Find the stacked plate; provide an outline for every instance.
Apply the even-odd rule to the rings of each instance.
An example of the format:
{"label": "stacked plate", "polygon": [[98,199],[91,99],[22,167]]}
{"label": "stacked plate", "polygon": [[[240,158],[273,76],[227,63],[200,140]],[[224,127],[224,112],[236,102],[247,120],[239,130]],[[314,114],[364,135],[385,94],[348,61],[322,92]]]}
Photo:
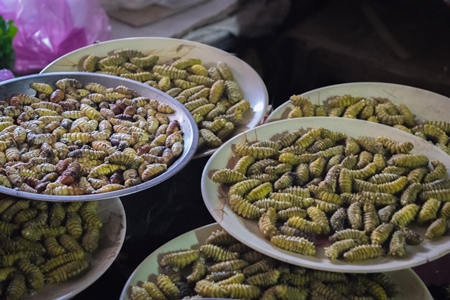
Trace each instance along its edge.
{"label": "stacked plate", "polygon": [[[74,202],[84,202],[101,200],[98,207],[98,216],[102,225],[98,236],[98,246],[94,252],[87,254],[90,266],[81,276],[76,276],[65,282],[59,283],[56,289],[51,283],[33,292],[43,299],[70,299],[96,281],[108,268],[118,255],[123,244],[126,230],[126,221],[124,208],[118,197],[138,192],[163,182],[178,172],[187,164],[194,154],[198,138],[198,130],[192,117],[184,107],[166,94],[137,82],[103,74],[91,74],[74,72],[24,76],[0,83],[0,94],[2,98],[2,156],[2,183],[0,193],[16,197],[8,197],[2,201],[4,210],[11,199],[16,203],[28,203],[27,199],[49,202],[52,206],[59,202],[64,208]],[[62,151],[69,150],[66,154],[69,160],[79,159],[82,165],[90,160],[97,163],[88,167],[91,171],[101,163],[90,146],[93,141],[89,132],[96,131],[100,137],[104,133],[98,125],[100,113],[88,113],[94,121],[95,127],[85,132],[80,130],[70,131],[76,135],[72,138],[63,136],[70,130],[65,126],[65,132],[59,135],[52,131],[62,127],[61,106],[78,101],[72,99],[65,103],[59,99],[40,101],[40,97],[47,98],[55,96],[46,93],[49,86],[55,87],[55,83],[61,80],[67,84],[77,82],[83,85],[94,83],[109,88],[121,87],[145,97],[157,100],[161,104],[168,105],[176,111],[167,115],[169,120],[176,120],[183,133],[183,144],[179,157],[160,175],[139,184],[101,193],[88,193],[77,180],[83,172],[86,180],[88,171],[75,168],[64,173],[58,159],[63,157]],[[65,109],[66,119],[71,119],[67,126],[79,121],[84,113],[78,117],[80,102],[71,109]],[[52,184],[61,192],[47,193],[46,187]],[[56,177],[50,178],[52,172],[58,176],[63,175],[68,178],[57,178],[61,183],[54,183]],[[111,176],[111,172],[101,172],[95,175]],[[64,147],[55,149],[57,140]],[[33,299],[37,296],[25,295],[25,299]],[[77,87],[72,91],[88,92]],[[46,180],[47,186],[37,187]],[[75,94],[67,98],[77,98]],[[63,180],[71,180],[63,185]],[[88,135],[88,140],[82,141]]]}
{"label": "stacked plate", "polygon": [[[338,259],[330,259],[325,253],[325,249],[330,246],[327,235],[317,236],[310,239],[316,246],[314,254],[309,253],[300,254],[277,247],[264,237],[257,218],[247,219],[255,207],[234,205],[234,209],[230,206],[229,186],[251,177],[237,175],[232,172],[243,155],[256,155],[245,147],[263,140],[262,147],[268,147],[290,132],[298,130],[303,134],[318,128],[323,131],[338,132],[354,139],[362,137],[369,141],[365,147],[370,148],[379,138],[409,145],[409,150],[395,150],[408,152],[413,157],[426,157],[434,166],[427,165],[432,172],[438,160],[448,170],[441,176],[449,178],[450,156],[435,145],[437,135],[433,137],[428,131],[422,131],[427,121],[439,121],[439,126],[444,126],[450,119],[445,113],[450,100],[440,95],[416,88],[392,84],[376,83],[356,83],[328,87],[312,91],[301,95],[315,106],[324,106],[337,96],[346,96],[377,99],[380,103],[388,99],[395,105],[403,104],[409,108],[417,122],[417,128],[410,128],[410,133],[404,128],[398,129],[378,123],[346,118],[326,117],[295,118],[285,121],[295,105],[289,101],[275,110],[268,118],[269,123],[246,131],[232,138],[215,151],[205,167],[202,178],[201,188],[205,204],[218,224],[199,229],[188,233],[165,245],[153,253],[138,267],[125,286],[122,295],[122,299],[131,299],[131,287],[148,280],[153,281],[163,270],[158,264],[161,258],[172,251],[198,248],[212,232],[222,228],[238,241],[265,255],[290,264],[323,271],[341,273],[385,273],[392,277],[402,289],[398,299],[432,299],[427,289],[410,268],[439,258],[450,252],[450,237],[445,234],[437,238],[430,238],[428,225],[433,221],[427,220],[420,226],[415,224],[416,212],[406,217],[404,212],[398,214],[394,222],[398,228],[406,225],[422,237],[427,236],[418,246],[406,246],[406,250],[400,258],[388,245],[383,248],[392,253],[380,255],[376,258],[362,259],[357,258],[352,262],[343,259],[341,252]],[[418,285],[403,285],[403,276],[414,278]],[[423,194],[417,204],[419,211],[429,197]],[[264,153],[268,149],[260,149],[258,161],[272,156]],[[249,186],[234,190],[238,195],[241,190],[244,195],[254,188]],[[223,176],[214,176],[217,172],[226,169],[231,170]],[[301,156],[303,151],[292,149],[285,152],[297,152],[293,156]],[[403,207],[416,201],[415,196],[411,203],[403,203],[396,209],[396,213]],[[400,192],[393,192],[399,205]],[[440,210],[447,198],[443,196],[439,206]],[[264,198],[273,191],[273,186],[268,192],[262,192]],[[408,175],[404,173],[393,177],[397,178]],[[246,218],[236,214],[237,209],[241,215],[248,215]],[[408,219],[404,225],[400,220],[404,218]]]}

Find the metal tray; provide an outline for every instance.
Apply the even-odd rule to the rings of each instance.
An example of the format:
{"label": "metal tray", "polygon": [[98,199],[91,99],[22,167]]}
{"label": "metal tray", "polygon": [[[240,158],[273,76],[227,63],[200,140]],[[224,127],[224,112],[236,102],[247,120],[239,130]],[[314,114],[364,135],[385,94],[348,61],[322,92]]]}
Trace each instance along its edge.
{"label": "metal tray", "polygon": [[29,199],[52,201],[85,201],[100,200],[124,196],[144,190],[156,185],[168,179],[181,170],[188,163],[195,153],[196,147],[198,140],[198,128],[193,118],[186,108],[177,101],[168,95],[158,90],[138,82],[131,80],[109,75],[101,74],[77,72],[65,72],[63,73],[51,73],[25,76],[5,81],[0,84],[0,98],[4,99],[16,93],[25,93],[31,95],[35,95],[35,91],[29,87],[31,82],[39,82],[51,84],[62,78],[73,78],[78,80],[82,83],[95,82],[102,84],[108,87],[114,87],[123,85],[133,89],[141,95],[151,98],[170,105],[175,109],[175,113],[169,116],[170,119],[177,119],[184,134],[184,149],[182,155],[163,173],[155,178],[135,186],[116,191],[103,193],[72,196],[66,196],[39,194],[30,193],[16,190],[2,186],[0,186],[0,193],[6,194]]}

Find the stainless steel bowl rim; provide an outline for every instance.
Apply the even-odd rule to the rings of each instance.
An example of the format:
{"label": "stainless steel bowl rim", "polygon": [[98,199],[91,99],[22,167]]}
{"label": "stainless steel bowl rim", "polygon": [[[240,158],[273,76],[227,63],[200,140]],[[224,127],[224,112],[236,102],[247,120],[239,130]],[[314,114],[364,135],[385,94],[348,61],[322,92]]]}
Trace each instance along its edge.
{"label": "stainless steel bowl rim", "polygon": [[[198,128],[192,116],[186,108],[174,98],[159,90],[139,82],[132,80],[111,75],[82,72],[51,72],[53,73],[37,74],[24,76],[15,78],[0,82],[0,97],[4,98],[19,92],[19,91],[12,91],[8,92],[8,87],[18,85],[22,83],[35,81],[40,82],[54,83],[56,80],[64,78],[75,78],[83,83],[90,82],[97,82],[105,85],[109,87],[113,86],[124,85],[135,90],[140,94],[144,91],[149,91],[165,101],[170,102],[170,105],[175,107],[176,112],[181,112],[182,116],[186,119],[186,124],[189,124],[189,128],[181,128],[185,134],[184,150],[181,156],[163,173],[155,178],[135,186],[115,191],[103,193],[71,196],[63,196],[31,193],[0,186],[0,193],[2,193],[22,198],[46,201],[86,201],[103,200],[117,197],[121,197],[145,190],[158,184],[166,180],[174,175],[178,172],[191,160],[195,153],[198,140]],[[26,88],[19,90],[23,93],[36,93],[27,84]],[[186,136],[190,139],[186,142]]]}

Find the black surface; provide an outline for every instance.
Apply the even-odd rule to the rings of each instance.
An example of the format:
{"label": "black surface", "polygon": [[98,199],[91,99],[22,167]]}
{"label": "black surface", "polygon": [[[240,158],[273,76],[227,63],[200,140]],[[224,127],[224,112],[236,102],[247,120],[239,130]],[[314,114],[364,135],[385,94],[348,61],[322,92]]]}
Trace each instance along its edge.
{"label": "black surface", "polygon": [[147,190],[121,198],[126,214],[127,230],[124,244],[118,256],[111,266],[98,280],[85,290],[73,298],[86,300],[91,299],[118,299],[127,280],[138,265],[156,249],[172,239],[184,233],[202,226],[215,222],[206,208],[202,198],[200,186],[202,171],[210,156],[191,160],[185,168],[168,180]]}

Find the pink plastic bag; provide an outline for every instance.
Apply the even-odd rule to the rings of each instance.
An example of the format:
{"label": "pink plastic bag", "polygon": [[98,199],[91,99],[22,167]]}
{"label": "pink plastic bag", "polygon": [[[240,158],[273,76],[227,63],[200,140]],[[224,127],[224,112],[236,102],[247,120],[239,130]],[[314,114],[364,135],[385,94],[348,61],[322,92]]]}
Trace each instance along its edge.
{"label": "pink plastic bag", "polygon": [[14,78],[14,74],[8,69],[1,69],[0,72],[0,82],[3,81]]}
{"label": "pink plastic bag", "polygon": [[21,74],[28,74],[38,72],[54,60],[71,51],[98,41],[108,40],[111,28],[108,17],[98,0],[0,0],[0,14],[6,20],[13,20],[19,31],[12,41],[16,56],[14,72]]}

